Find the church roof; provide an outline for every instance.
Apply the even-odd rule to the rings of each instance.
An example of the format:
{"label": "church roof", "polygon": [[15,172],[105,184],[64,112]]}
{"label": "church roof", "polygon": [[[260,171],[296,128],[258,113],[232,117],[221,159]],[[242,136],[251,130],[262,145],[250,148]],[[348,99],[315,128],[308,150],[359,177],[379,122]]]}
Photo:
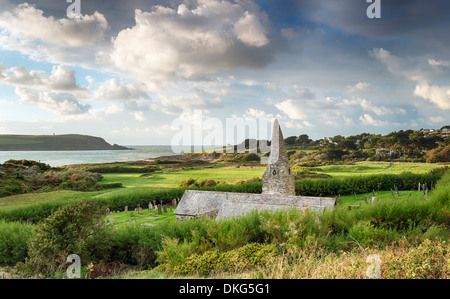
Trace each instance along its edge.
{"label": "church roof", "polygon": [[275,194],[242,193],[226,192],[204,191],[196,190],[186,190],[174,214],[184,216],[216,215],[217,219],[239,216],[243,215],[253,210],[268,210],[272,211],[293,208],[298,208],[302,209],[309,208],[319,211],[323,211],[327,207],[332,208],[335,204],[335,198],[319,197],[291,196]]}

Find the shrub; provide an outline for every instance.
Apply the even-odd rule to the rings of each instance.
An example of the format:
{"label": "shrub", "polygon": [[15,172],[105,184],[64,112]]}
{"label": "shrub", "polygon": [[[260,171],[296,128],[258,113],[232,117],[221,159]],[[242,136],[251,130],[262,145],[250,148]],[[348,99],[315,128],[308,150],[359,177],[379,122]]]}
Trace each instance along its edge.
{"label": "shrub", "polygon": [[106,258],[108,255],[112,238],[110,227],[106,225],[105,217],[106,213],[106,209],[96,209],[94,201],[80,201],[74,202],[63,207],[57,211],[45,220],[37,224],[35,233],[30,241],[29,250],[29,256],[26,260],[25,267],[33,273],[53,273],[64,269],[66,265],[66,259],[68,255],[73,254],[79,255],[82,263],[86,264]]}
{"label": "shrub", "polygon": [[197,274],[201,276],[206,276],[215,271],[228,271],[239,272],[252,267],[263,266],[268,260],[277,255],[278,251],[276,245],[272,244],[262,244],[252,243],[230,251],[222,252],[215,250],[207,251],[200,255],[199,254],[195,254],[186,259],[186,261],[175,267],[172,271],[176,274]]}
{"label": "shrub", "polygon": [[405,279],[429,279],[450,278],[450,247],[448,243],[444,241],[434,241],[426,240],[416,248],[412,248],[400,255],[393,255],[393,254],[386,256],[383,266],[386,278]]}
{"label": "shrub", "polygon": [[92,269],[90,269],[90,278],[105,277],[113,275],[118,275],[126,271],[127,267],[128,266],[124,265],[117,261],[116,262],[104,263],[102,260],[100,263],[92,266]]}
{"label": "shrub", "polygon": [[16,222],[10,222],[0,221],[0,265],[13,265],[19,262],[24,262],[27,256],[28,248],[28,243],[33,234],[34,230],[32,225],[28,225],[24,223]]}

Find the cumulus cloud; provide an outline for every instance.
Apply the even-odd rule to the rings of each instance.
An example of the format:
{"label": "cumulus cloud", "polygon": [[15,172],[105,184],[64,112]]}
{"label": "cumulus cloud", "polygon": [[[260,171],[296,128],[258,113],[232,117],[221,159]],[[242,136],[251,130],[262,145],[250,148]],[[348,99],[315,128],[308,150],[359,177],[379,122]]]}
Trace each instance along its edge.
{"label": "cumulus cloud", "polygon": [[414,95],[420,97],[429,101],[433,103],[441,109],[448,110],[450,109],[450,86],[441,86],[431,85],[431,86],[427,83],[421,83],[415,86]]}
{"label": "cumulus cloud", "polygon": [[279,103],[275,103],[275,107],[288,116],[290,119],[295,120],[303,120],[307,118],[307,110],[306,112],[304,108],[303,110],[301,105],[302,104],[297,101],[292,99],[287,100]]}
{"label": "cumulus cloud", "polygon": [[19,5],[12,11],[6,11],[1,14],[0,25],[2,27],[12,35],[18,36],[22,38],[29,38],[52,44],[61,44],[72,47],[89,46],[104,38],[104,33],[108,26],[106,19],[102,14],[96,12],[92,15],[82,15],[78,18],[71,19],[65,18],[56,20],[53,16],[45,17],[42,10],[38,9],[28,3],[24,3]]}
{"label": "cumulus cloud", "polygon": [[132,100],[141,98],[144,99],[150,99],[147,93],[145,88],[142,84],[134,83],[123,83],[118,81],[118,80],[114,78],[104,81],[93,93],[93,99],[96,100],[106,101],[111,100]]}
{"label": "cumulus cloud", "polygon": [[429,59],[428,58],[428,63],[432,66],[439,66],[450,67],[450,61],[441,60]]}
{"label": "cumulus cloud", "polygon": [[[375,105],[371,102],[365,99],[357,98],[355,99],[344,99],[339,102],[335,101],[335,105],[338,106],[359,106],[365,111],[373,112],[374,113],[379,116],[385,115],[396,114],[406,114],[406,110],[402,108],[394,107],[388,107],[381,105]],[[328,101],[333,101],[330,97]]]}
{"label": "cumulus cloud", "polygon": [[369,83],[363,82],[359,82],[353,86],[347,86],[348,91],[349,93],[353,93],[355,92],[367,90],[370,85]]}
{"label": "cumulus cloud", "polygon": [[135,26],[122,31],[114,38],[110,58],[113,64],[120,70],[134,74],[143,81],[162,80],[173,80],[179,78],[196,78],[221,71],[244,66],[251,67],[265,66],[271,57],[270,53],[265,49],[270,42],[265,25],[265,16],[256,5],[249,5],[249,1],[233,3],[228,1],[202,1],[198,0],[189,8],[183,3],[176,9],[156,5],[150,12],[145,12],[139,9],[135,11]]}
{"label": "cumulus cloud", "polygon": [[374,119],[371,115],[367,114],[363,114],[365,115],[359,117],[359,120],[361,120],[363,124],[368,124],[374,126],[383,126],[387,124],[385,121],[378,120]]}
{"label": "cumulus cloud", "polygon": [[95,12],[91,15],[82,15],[78,18],[71,19],[67,18],[62,18],[58,19],[52,16],[46,17],[43,11],[27,3],[23,3],[11,10],[3,11],[0,15],[0,49],[4,49],[14,51],[19,51],[24,54],[35,60],[44,60],[55,63],[61,63],[73,65],[80,65],[80,64],[92,66],[99,62],[104,45],[100,46],[105,39],[105,34],[109,24],[103,14]]}
{"label": "cumulus cloud", "polygon": [[86,112],[90,109],[90,105],[86,104],[81,104],[72,94],[68,93],[42,92],[36,92],[29,88],[17,87],[15,91],[19,97],[21,102],[35,104],[50,112],[60,115],[82,114]]}
{"label": "cumulus cloud", "polygon": [[384,64],[388,71],[397,76],[413,81],[419,81],[426,80],[427,74],[422,70],[416,67],[411,67],[411,62],[410,62],[395,55],[392,55],[389,51],[382,48],[375,48],[369,51],[369,55],[373,57],[379,61]]}
{"label": "cumulus cloud", "polygon": [[221,98],[212,92],[201,89],[194,89],[194,90],[183,95],[177,95],[159,94],[157,98],[153,102],[150,107],[154,110],[160,111],[166,114],[171,114],[175,115],[177,114],[189,112],[195,109],[203,109],[206,111],[211,108],[218,108],[223,107],[223,104]]}
{"label": "cumulus cloud", "polygon": [[0,67],[0,83],[3,83],[18,86],[31,87],[39,89],[43,89],[63,91],[83,90],[78,84],[75,77],[75,71],[70,69],[66,66],[62,65],[53,66],[51,75],[47,75],[46,72],[38,70],[32,70],[28,71],[25,67],[21,66],[17,67],[13,67],[8,70],[5,66]]}

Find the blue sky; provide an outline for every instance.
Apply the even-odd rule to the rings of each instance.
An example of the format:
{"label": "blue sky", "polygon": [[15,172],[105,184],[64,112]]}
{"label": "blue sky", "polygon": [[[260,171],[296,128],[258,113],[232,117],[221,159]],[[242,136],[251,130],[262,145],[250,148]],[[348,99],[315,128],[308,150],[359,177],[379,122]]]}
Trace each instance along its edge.
{"label": "blue sky", "polygon": [[381,0],[381,19],[369,19],[365,11],[370,4],[363,0],[218,1],[214,0],[158,1],[110,1],[80,0],[80,14],[78,18],[68,18],[66,10],[70,4],[63,0],[22,1],[0,0],[0,134],[55,134],[78,133],[104,137],[108,142],[128,145],[151,144],[170,144],[180,129],[173,125],[175,119],[194,126],[196,112],[201,111],[204,136],[213,131],[211,120],[244,119],[278,118],[285,136],[307,134],[314,139],[341,134],[345,136],[366,132],[385,134],[403,129],[438,128],[449,124],[450,98],[450,4],[446,0],[423,1]]}

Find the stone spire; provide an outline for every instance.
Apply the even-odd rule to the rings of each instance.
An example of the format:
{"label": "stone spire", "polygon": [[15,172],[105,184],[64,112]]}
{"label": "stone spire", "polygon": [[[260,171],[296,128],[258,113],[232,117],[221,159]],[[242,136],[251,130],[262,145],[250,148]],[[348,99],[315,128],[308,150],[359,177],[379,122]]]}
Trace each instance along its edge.
{"label": "stone spire", "polygon": [[294,176],[289,166],[289,162],[282,132],[277,119],[274,122],[271,144],[270,155],[268,161],[268,166],[262,177],[262,188],[263,194],[272,194],[295,195],[295,189]]}

